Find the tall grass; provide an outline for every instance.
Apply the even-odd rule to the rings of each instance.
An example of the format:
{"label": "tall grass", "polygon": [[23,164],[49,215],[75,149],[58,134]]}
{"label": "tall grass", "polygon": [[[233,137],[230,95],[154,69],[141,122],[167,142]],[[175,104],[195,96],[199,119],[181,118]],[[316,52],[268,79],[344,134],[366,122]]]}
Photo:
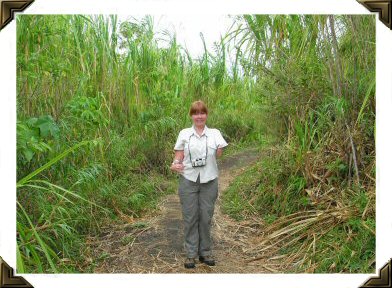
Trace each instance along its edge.
{"label": "tall grass", "polygon": [[[261,216],[272,227],[267,237],[271,244],[282,236],[291,244],[274,246],[299,264],[297,271],[370,272],[374,267],[374,222],[375,152],[374,145],[375,121],[374,18],[366,16],[243,15],[233,19],[233,30],[217,41],[213,51],[208,50],[202,34],[200,39],[205,49],[201,57],[194,57],[178,43],[174,34],[164,30],[166,45],[160,45],[152,16],[121,22],[114,16],[60,16],[20,15],[17,19],[17,133],[17,191],[18,205],[17,250],[18,272],[93,272],[94,263],[86,263],[83,257],[86,236],[98,234],[103,226],[140,217],[154,208],[160,197],[175,190],[174,176],[168,170],[172,155],[172,148],[179,130],[191,124],[187,114],[191,101],[203,99],[210,109],[208,126],[218,127],[232,146],[275,144],[270,153],[234,183],[225,196],[223,204],[227,212],[240,219],[252,214]],[[327,241],[334,238],[341,248],[334,257],[323,257],[332,251]],[[325,234],[322,230],[322,221],[331,224]],[[230,66],[226,65],[233,52],[237,52]],[[353,236],[346,240],[342,236],[348,233]]]}
{"label": "tall grass", "polygon": [[[238,218],[244,218],[251,214],[261,215],[267,223],[273,223],[267,237],[273,249],[279,248],[289,255],[288,259],[298,261],[294,271],[321,272],[374,272],[375,242],[375,175],[375,31],[374,17],[353,16],[286,16],[246,15],[238,19],[239,28],[231,32],[231,38],[240,38],[244,49],[241,55],[252,69],[247,72],[257,78],[259,95],[271,112],[266,120],[281,143],[271,153],[234,183],[226,195],[224,205],[227,212]],[[306,214],[310,211],[317,211],[328,218]],[[284,236],[284,245],[273,245]],[[333,241],[335,249],[328,245],[328,241]],[[291,215],[301,215],[293,221]]]}
{"label": "tall grass", "polygon": [[[227,73],[225,55],[227,48],[223,39],[213,52],[208,51],[203,39],[205,50],[202,56],[194,57],[178,44],[174,35],[166,31],[166,45],[160,45],[152,16],[147,16],[141,19],[119,22],[116,16],[56,16],[23,15],[17,17],[17,36],[18,142],[17,197],[19,202],[17,239],[18,243],[18,272],[88,272],[94,265],[86,264],[83,255],[86,237],[97,234],[103,226],[119,221],[132,221],[153,209],[161,196],[174,191],[174,176],[169,171],[173,146],[179,130],[191,124],[188,114],[190,103],[198,98],[204,100],[210,108],[209,126],[218,127],[232,143],[249,141],[260,133],[255,121],[259,114],[251,81],[245,77],[234,79]],[[251,112],[249,117],[241,117],[244,107]],[[87,141],[95,145],[83,145]]]}

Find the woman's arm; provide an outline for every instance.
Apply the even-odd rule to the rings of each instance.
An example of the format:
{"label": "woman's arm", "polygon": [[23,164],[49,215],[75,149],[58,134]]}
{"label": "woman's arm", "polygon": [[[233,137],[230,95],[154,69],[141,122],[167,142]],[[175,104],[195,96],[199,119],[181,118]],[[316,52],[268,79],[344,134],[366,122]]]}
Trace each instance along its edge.
{"label": "woman's arm", "polygon": [[184,151],[182,150],[175,150],[175,155],[174,160],[178,160],[181,164],[183,162],[184,156]]}
{"label": "woman's arm", "polygon": [[226,141],[224,139],[221,133],[218,129],[216,129],[214,130],[215,134],[215,140],[217,145],[216,147],[217,151],[216,152],[216,156],[217,158],[221,156],[223,152],[223,148],[227,146],[228,145]]}
{"label": "woman's arm", "polygon": [[219,148],[219,146],[218,146],[216,154],[217,158],[221,156],[223,152],[223,148]]}
{"label": "woman's arm", "polygon": [[182,150],[175,150],[175,156],[170,168],[173,171],[175,171],[179,173],[183,172],[184,166],[182,163],[184,158],[184,151]]}

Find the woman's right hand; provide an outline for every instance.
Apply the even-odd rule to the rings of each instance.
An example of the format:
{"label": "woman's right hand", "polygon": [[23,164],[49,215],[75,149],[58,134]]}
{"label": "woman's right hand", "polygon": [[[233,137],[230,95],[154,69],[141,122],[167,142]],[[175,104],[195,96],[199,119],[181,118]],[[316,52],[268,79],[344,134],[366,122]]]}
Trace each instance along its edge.
{"label": "woman's right hand", "polygon": [[170,168],[171,170],[176,172],[178,173],[182,173],[184,169],[184,165],[181,163],[177,163],[175,164],[173,163]]}

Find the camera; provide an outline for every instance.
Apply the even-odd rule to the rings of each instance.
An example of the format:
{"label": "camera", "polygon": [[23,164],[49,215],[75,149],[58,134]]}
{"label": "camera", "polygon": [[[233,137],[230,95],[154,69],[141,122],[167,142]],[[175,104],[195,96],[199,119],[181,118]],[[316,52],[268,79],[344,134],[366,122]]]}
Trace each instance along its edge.
{"label": "camera", "polygon": [[192,160],[192,167],[201,167],[206,165],[206,158],[198,158],[194,160]]}

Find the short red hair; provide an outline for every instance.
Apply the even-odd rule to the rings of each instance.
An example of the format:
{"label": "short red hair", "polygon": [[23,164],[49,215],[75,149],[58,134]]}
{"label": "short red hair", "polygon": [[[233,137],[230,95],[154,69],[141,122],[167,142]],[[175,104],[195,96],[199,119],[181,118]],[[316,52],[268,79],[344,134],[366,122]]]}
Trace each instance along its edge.
{"label": "short red hair", "polygon": [[191,116],[195,114],[202,113],[208,114],[208,110],[207,107],[203,101],[199,100],[192,103],[190,108],[189,115]]}

